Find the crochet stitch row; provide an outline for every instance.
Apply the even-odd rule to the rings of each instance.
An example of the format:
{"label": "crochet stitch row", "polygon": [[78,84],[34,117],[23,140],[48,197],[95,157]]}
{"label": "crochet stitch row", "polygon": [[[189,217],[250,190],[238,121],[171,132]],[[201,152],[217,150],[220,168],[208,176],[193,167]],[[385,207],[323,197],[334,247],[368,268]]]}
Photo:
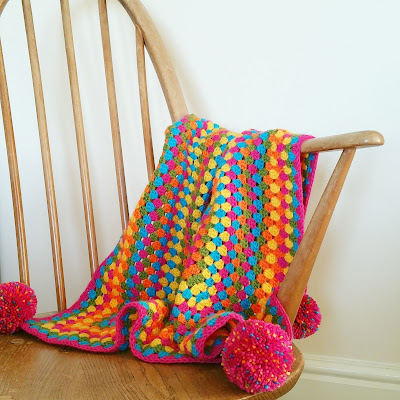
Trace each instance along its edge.
{"label": "crochet stitch row", "polygon": [[253,318],[280,325],[292,337],[291,325],[276,295],[302,238],[305,211],[311,188],[317,160],[315,154],[301,155],[300,144],[310,137],[294,135],[284,130],[231,132],[210,121],[189,115],[168,128],[160,162],[142,196],[117,246],[99,267],[80,299],[66,311],[45,319],[30,319],[23,326],[24,330],[48,342],[72,346],[91,351],[108,352],[126,349],[130,345],[133,353],[144,360],[156,362],[219,362],[224,341],[236,324],[244,319]]}

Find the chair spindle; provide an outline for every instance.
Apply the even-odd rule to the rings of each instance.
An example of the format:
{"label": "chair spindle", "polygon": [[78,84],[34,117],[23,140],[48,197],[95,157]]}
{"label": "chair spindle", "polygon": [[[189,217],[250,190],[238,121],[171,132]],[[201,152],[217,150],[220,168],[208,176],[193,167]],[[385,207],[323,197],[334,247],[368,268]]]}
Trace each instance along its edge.
{"label": "chair spindle", "polygon": [[23,209],[19,174],[13,127],[12,119],[5,68],[1,42],[0,40],[0,96],[6,145],[12,194],[17,245],[20,281],[28,285],[30,284],[27,252],[26,235],[25,231]]}
{"label": "chair spindle", "polygon": [[30,0],[22,0],[24,18],[28,47],[32,76],[40,142],[44,175],[45,188],[47,201],[52,249],[57,302],[59,311],[66,309],[66,303],[64,277],[63,270],[59,229],[53,175],[47,126],[41,76],[32,13]]}
{"label": "chair spindle", "polygon": [[106,0],[98,0],[101,32],[103,51],[105,70],[109,107],[113,144],[114,156],[116,171],[121,218],[122,227],[124,230],[127,225],[129,218],[125,178],[120,133],[117,104],[112,58],[107,10]]}
{"label": "chair spindle", "polygon": [[141,112],[143,131],[146,159],[148,176],[150,180],[155,168],[154,153],[151,132],[148,97],[146,73],[145,58],[144,39],[139,27],[136,26],[136,48],[137,62],[138,76]]}
{"label": "chair spindle", "polygon": [[66,53],[68,66],[71,93],[77,144],[80,172],[86,228],[88,247],[90,269],[92,276],[98,265],[98,256],[97,247],[91,190],[86,147],[82,111],[76,63],[72,28],[69,3],[69,0],[60,0],[64,33]]}

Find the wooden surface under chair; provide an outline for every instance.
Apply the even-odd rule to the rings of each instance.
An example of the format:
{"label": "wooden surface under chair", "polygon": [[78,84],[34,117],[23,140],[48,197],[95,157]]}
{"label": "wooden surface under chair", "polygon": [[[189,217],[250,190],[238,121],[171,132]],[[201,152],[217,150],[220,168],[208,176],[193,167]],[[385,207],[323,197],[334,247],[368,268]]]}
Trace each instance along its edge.
{"label": "wooden surface under chair", "polygon": [[[197,399],[276,399],[288,392],[296,383],[304,367],[304,359],[298,348],[294,346],[296,360],[287,382],[280,388],[272,392],[250,395],[229,382],[220,364],[149,364],[135,358],[129,351],[110,354],[98,354],[47,344],[25,333],[17,333],[10,336],[0,336],[0,400],[35,399]],[[302,153],[341,150],[342,154],[328,183],[279,292],[278,298],[293,322],[317,255],[348,171],[357,148],[383,145],[384,139],[380,133],[373,131],[365,131],[314,139],[304,142],[301,149]],[[136,26],[136,49],[140,99],[147,168],[150,177],[154,170],[154,161],[149,112],[144,51],[148,52],[159,79],[173,123],[189,113],[176,75],[165,47],[150,17],[139,0],[119,0]],[[22,0],[22,4],[30,59],[38,124],[49,218],[58,309],[62,310],[66,308],[65,288],[56,201],[41,76],[30,0]],[[68,0],[60,0],[80,168],[90,268],[92,274],[99,264],[83,121]],[[28,258],[17,157],[2,49],[0,44],[0,95],[8,159],[15,220],[20,278],[21,282],[29,284]],[[105,71],[122,228],[126,227],[129,217],[112,60],[106,0],[98,0]],[[8,1],[0,0],[0,15]]]}
{"label": "wooden surface under chair", "polygon": [[[129,351],[103,354],[86,352],[73,348],[48,344],[23,332],[8,336],[0,336],[0,400],[40,400],[47,399],[96,400],[108,399],[145,400],[234,400],[243,399],[272,400],[286,394],[295,384],[299,378],[304,366],[303,356],[298,349],[294,347],[296,359],[292,372],[285,385],[275,391],[252,396],[240,389],[228,380],[220,364],[150,364],[138,359]],[[3,399],[2,394],[10,396]]]}

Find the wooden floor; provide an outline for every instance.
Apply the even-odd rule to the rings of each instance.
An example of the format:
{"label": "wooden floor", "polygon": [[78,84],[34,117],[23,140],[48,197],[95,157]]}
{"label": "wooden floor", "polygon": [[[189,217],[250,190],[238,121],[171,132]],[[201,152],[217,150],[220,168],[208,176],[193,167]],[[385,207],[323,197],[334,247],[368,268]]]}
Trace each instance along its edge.
{"label": "wooden floor", "polygon": [[251,396],[229,382],[219,364],[148,364],[137,359],[128,351],[112,354],[99,354],[84,352],[79,350],[46,344],[23,332],[8,336],[0,336],[0,400],[42,400],[65,399],[92,400],[135,399],[146,400],[173,399],[212,400],[263,399],[267,400],[280,397],[293,387],[300,375],[304,364],[304,358],[295,347],[296,360],[293,371],[286,384],[276,392]]}

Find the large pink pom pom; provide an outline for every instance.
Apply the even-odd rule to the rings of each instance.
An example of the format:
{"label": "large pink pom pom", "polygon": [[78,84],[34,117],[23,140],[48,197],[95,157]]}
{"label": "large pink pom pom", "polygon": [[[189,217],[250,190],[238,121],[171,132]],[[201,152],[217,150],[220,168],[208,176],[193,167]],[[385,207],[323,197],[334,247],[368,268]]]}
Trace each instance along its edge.
{"label": "large pink pom pom", "polygon": [[11,334],[18,330],[22,324],[24,322],[34,316],[36,312],[37,303],[37,299],[33,290],[28,286],[22,283],[15,282],[6,283],[0,284],[0,334]]}
{"label": "large pink pom pom", "polygon": [[304,294],[296,317],[293,326],[293,335],[295,339],[300,339],[305,338],[315,333],[318,329],[321,322],[321,314],[318,306],[315,300],[310,296]]}
{"label": "large pink pom pom", "polygon": [[222,366],[230,381],[236,384],[242,389],[250,393],[256,393],[264,391],[271,391],[281,386],[286,380],[290,373],[294,358],[292,345],[285,331],[282,330],[280,326],[257,320],[247,320],[238,324],[232,331],[226,340],[222,355]]}

